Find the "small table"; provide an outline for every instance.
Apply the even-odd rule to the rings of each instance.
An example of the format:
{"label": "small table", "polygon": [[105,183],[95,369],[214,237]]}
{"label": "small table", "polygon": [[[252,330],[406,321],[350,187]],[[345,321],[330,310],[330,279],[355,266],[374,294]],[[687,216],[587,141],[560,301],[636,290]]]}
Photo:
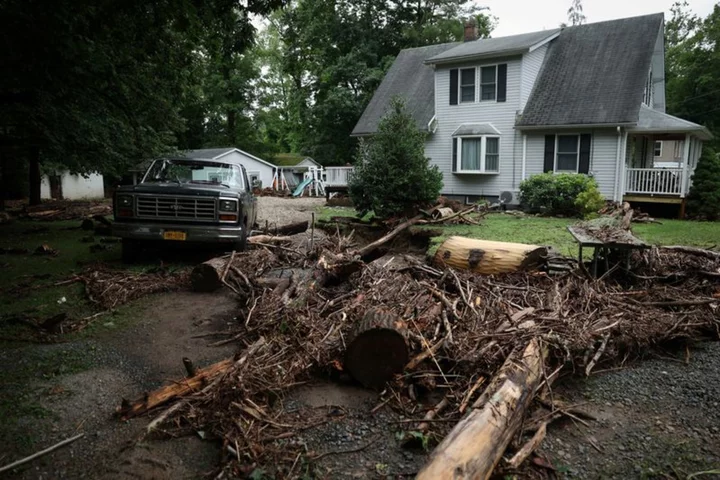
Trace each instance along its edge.
{"label": "small table", "polygon": [[630,252],[633,250],[640,250],[650,248],[650,246],[628,232],[621,237],[611,242],[605,242],[591,235],[587,230],[574,226],[566,227],[579,246],[579,250],[578,261],[581,266],[583,263],[583,247],[589,247],[594,248],[592,266],[592,276],[597,276],[599,258],[600,254],[604,254],[604,258],[606,271],[610,269],[608,259],[609,255],[613,250],[625,252],[624,259],[626,263],[626,268],[629,268]]}

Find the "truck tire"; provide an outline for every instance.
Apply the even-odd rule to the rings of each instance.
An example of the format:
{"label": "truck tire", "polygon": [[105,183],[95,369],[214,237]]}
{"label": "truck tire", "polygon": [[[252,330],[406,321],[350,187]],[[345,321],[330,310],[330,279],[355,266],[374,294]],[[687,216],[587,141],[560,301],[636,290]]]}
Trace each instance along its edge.
{"label": "truck tire", "polygon": [[121,246],[122,252],[121,258],[123,263],[135,263],[138,259],[141,248],[139,242],[135,240],[123,238]]}
{"label": "truck tire", "polygon": [[233,244],[233,249],[238,252],[245,251],[247,248],[248,229],[247,224],[247,219],[246,219],[244,226],[241,237],[238,241]]}

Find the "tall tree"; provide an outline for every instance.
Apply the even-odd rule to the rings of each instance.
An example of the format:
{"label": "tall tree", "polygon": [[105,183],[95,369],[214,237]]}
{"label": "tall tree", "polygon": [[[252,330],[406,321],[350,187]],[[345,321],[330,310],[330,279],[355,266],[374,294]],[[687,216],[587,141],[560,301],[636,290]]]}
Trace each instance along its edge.
{"label": "tall tree", "polygon": [[[275,105],[281,100],[283,117],[290,120],[290,127],[269,137],[284,138],[284,145],[310,155],[324,164],[349,163],[356,146],[349,134],[400,49],[405,48],[459,40],[463,34],[463,16],[476,15],[481,36],[488,36],[493,26],[493,19],[470,1],[444,0],[397,1],[389,0],[298,0],[273,19],[264,36],[277,48],[273,62],[281,68],[281,75],[266,85],[260,105]],[[266,125],[270,130],[282,124],[276,121],[268,121]],[[263,107],[266,119],[273,118],[268,108]]]}
{"label": "tall tree", "polygon": [[575,26],[580,25],[586,23],[586,17],[583,12],[582,0],[572,0],[571,5],[567,12],[568,21],[571,26]]}
{"label": "tall tree", "polygon": [[[121,2],[109,0],[58,0],[50,3],[39,0],[0,0],[0,48],[3,52],[4,70],[0,78],[0,124],[6,162],[28,161],[30,166],[31,202],[39,202],[40,164],[54,164],[78,173],[93,171],[122,173],[127,165],[173,149],[176,143],[176,133],[184,130],[183,102],[197,82],[191,73],[197,62],[197,46],[215,32],[226,33],[223,23],[228,18],[246,20],[232,29],[232,48],[247,44],[253,35],[248,15],[268,13],[284,0],[162,0],[151,2],[136,0]],[[226,41],[228,36],[217,35]]]}

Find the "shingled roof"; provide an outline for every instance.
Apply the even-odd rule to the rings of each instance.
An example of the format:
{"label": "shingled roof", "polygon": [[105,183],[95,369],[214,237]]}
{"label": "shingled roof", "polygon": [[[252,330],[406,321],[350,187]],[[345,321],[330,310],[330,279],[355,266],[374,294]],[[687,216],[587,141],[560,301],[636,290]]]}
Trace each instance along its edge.
{"label": "shingled roof", "polygon": [[522,116],[517,125],[521,127],[543,126],[636,124],[657,37],[663,22],[663,14],[648,15],[566,28],[550,45],[544,65]]}
{"label": "shingled roof", "polygon": [[392,97],[401,96],[406,100],[408,109],[417,123],[419,129],[426,130],[430,121],[434,115],[434,71],[432,67],[424,64],[425,60],[457,45],[456,42],[402,50],[397,57],[382,81],[352,132],[353,137],[371,134],[376,132],[380,120],[385,113]]}
{"label": "shingled roof", "polygon": [[516,35],[495,38],[479,39],[474,41],[461,43],[453,48],[436,55],[427,59],[425,63],[430,64],[439,64],[473,60],[477,59],[507,55],[521,54],[526,52],[532,47],[556,36],[562,30],[558,29],[552,29],[541,31]]}

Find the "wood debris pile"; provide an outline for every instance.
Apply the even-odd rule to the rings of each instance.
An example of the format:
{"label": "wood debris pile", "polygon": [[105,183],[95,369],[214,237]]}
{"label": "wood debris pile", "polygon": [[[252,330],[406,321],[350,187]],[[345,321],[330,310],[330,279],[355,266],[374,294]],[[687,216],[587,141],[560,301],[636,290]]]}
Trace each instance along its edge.
{"label": "wood debris pile", "polygon": [[189,286],[189,276],[190,272],[186,269],[171,271],[161,267],[155,268],[142,272],[137,272],[111,269],[101,264],[97,264],[88,268],[81,274],[65,282],[79,281],[85,284],[86,293],[89,300],[107,310],[115,308],[128,302],[153,293],[176,291]]}
{"label": "wood debris pile", "polygon": [[20,216],[25,216],[33,219],[47,221],[68,220],[112,215],[112,206],[108,203],[93,201],[67,201],[62,200],[56,201],[45,202],[40,205],[34,206],[27,206],[20,212]]}
{"label": "wood debris pile", "polygon": [[[464,438],[460,431],[471,422],[480,422],[483,409],[510,391],[526,392],[508,404],[509,417],[502,431],[492,433],[494,456],[481,463],[492,471],[516,433],[530,400],[535,399],[531,411],[547,407],[556,415],[564,410],[546,399],[549,386],[562,372],[590,372],[599,365],[617,363],[667,341],[720,335],[720,279],[701,272],[720,274],[720,259],[673,251],[638,253],[633,260],[642,274],[610,276],[600,281],[573,272],[555,276],[540,272],[520,272],[486,277],[465,271],[431,267],[411,256],[372,258],[370,246],[353,251],[346,236],[325,239],[309,256],[276,248],[262,247],[249,254],[234,255],[221,272],[224,281],[235,289],[244,304],[235,336],[221,343],[237,342],[240,348],[235,357],[202,370],[188,369],[189,377],[121,406],[119,416],[129,418],[174,401],[148,428],[210,432],[222,440],[226,456],[223,469],[230,475],[247,475],[258,466],[271,470],[276,478],[292,477],[300,454],[311,462],[315,457],[292,439],[297,433],[312,426],[310,420],[298,420],[285,413],[279,400],[290,388],[314,375],[332,376],[347,367],[347,347],[371,311],[396,321],[377,330],[399,333],[406,339],[408,359],[402,374],[393,376],[384,388],[383,402],[411,418],[435,417],[441,421],[422,425],[440,439],[449,432],[452,422],[470,414],[438,449],[438,456]],[[543,372],[525,377],[509,371],[526,359],[530,351]],[[429,411],[415,400],[431,392],[442,392],[444,403]],[[533,448],[528,447],[509,464],[501,464],[499,468],[516,468]],[[680,274],[670,283],[657,279],[671,271]],[[535,426],[542,433],[551,414],[534,415],[547,420]],[[282,265],[289,275],[269,276]],[[407,423],[408,431],[420,429],[421,425]],[[366,351],[368,365],[377,351]],[[428,465],[425,478],[437,471]]]}

